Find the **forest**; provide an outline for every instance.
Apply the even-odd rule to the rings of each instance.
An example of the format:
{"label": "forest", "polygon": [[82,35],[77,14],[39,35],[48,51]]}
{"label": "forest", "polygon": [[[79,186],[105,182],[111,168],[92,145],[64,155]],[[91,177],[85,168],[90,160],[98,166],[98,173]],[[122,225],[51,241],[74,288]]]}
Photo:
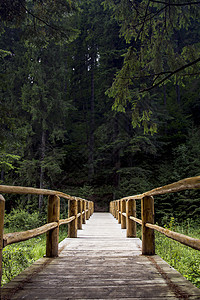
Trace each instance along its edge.
{"label": "forest", "polygon": [[[185,178],[199,175],[200,163],[200,86],[199,82],[200,52],[200,2],[181,0],[162,1],[150,0],[133,1],[123,0],[86,0],[82,1],[58,0],[8,0],[0,2],[0,138],[0,183],[7,185],[18,185],[58,190],[94,201],[97,211],[107,210],[109,201],[136,194]],[[198,190],[156,197],[156,219],[164,222],[172,217],[178,220],[189,219],[198,220],[200,213]],[[6,213],[26,206],[29,212],[43,211],[45,199],[31,196],[18,198],[11,196],[6,197]]]}

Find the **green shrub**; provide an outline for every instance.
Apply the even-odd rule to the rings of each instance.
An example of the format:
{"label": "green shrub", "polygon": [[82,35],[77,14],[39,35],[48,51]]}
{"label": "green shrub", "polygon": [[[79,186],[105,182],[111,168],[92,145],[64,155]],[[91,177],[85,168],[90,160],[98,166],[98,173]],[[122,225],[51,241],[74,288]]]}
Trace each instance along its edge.
{"label": "green shrub", "polygon": [[28,229],[36,228],[42,225],[42,219],[40,213],[38,212],[29,213],[29,212],[23,209],[12,209],[12,211],[8,214],[5,215],[5,227],[15,229],[29,230]]}

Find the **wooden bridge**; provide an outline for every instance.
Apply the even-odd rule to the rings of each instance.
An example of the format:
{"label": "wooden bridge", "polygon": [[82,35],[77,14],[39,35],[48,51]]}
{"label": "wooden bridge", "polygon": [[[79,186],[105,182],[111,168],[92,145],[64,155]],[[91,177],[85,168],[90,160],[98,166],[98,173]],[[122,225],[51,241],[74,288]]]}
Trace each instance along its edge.
{"label": "wooden bridge", "polygon": [[[140,195],[132,196],[111,202],[110,207],[110,213],[94,213],[94,204],[90,201],[74,197],[55,191],[18,187],[0,186],[0,193],[43,194],[49,195],[48,206],[48,224],[39,228],[19,233],[12,233],[3,235],[3,222],[5,199],[1,195],[0,200],[0,263],[2,258],[2,250],[6,245],[24,240],[47,232],[47,238],[46,257],[40,259],[1,289],[1,299],[113,299],[141,299],[164,299],[188,299],[195,300],[200,299],[200,290],[195,287],[175,270],[155,254],[154,229],[193,248],[200,250],[200,240],[191,238],[165,229],[153,224],[154,209],[152,196],[168,192],[173,192],[187,189],[200,188],[200,176],[183,180],[173,184],[144,193]],[[69,200],[69,217],[64,220],[59,220],[59,196]],[[68,237],[58,245],[59,225],[69,223]],[[135,202],[138,198],[142,200],[142,220],[137,219],[135,215]],[[136,222],[142,226],[142,241],[135,237]]]}

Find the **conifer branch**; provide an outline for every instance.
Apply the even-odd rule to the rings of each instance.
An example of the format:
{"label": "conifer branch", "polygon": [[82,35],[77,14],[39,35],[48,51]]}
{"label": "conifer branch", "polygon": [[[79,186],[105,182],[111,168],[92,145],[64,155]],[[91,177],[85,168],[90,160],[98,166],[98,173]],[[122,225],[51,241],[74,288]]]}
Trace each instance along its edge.
{"label": "conifer branch", "polygon": [[177,3],[171,3],[171,2],[169,3],[164,1],[154,0],[150,0],[150,2],[162,4],[164,4],[168,6],[179,6],[192,5],[196,5],[200,4],[200,1],[194,2]]}
{"label": "conifer branch", "polygon": [[26,6],[24,6],[21,0],[20,1],[19,0],[20,4],[26,12],[34,18],[38,20],[44,24],[48,27],[54,30],[55,31],[59,31],[61,34],[66,35],[66,33],[64,32],[58,27],[53,26],[47,22],[43,19],[42,19],[36,15],[31,12],[31,11],[26,8]]}
{"label": "conifer branch", "polygon": [[144,91],[149,91],[155,88],[156,87],[157,87],[163,83],[171,77],[177,73],[184,70],[189,67],[193,65],[198,63],[200,60],[200,56],[199,58],[179,68],[174,71],[170,71],[168,75],[164,78],[158,82],[154,85],[151,86],[151,87],[138,91],[141,93],[146,92]]}

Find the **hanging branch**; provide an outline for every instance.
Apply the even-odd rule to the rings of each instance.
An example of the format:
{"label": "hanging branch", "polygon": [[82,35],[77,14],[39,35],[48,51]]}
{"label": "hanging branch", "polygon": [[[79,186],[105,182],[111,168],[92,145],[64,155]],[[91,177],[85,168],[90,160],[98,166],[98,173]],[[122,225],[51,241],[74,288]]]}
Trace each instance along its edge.
{"label": "hanging branch", "polygon": [[[149,91],[160,85],[174,75],[179,72],[184,70],[189,67],[199,62],[200,60],[200,56],[199,58],[179,68],[174,71],[170,71],[170,74],[168,75],[164,78],[154,85],[151,86],[151,87],[138,91],[141,93],[146,92],[144,91]],[[163,72],[162,73],[163,75]]]}
{"label": "hanging branch", "polygon": [[171,3],[170,1],[170,3],[163,1],[153,0],[149,0],[150,2],[162,4],[170,6],[179,6],[192,5],[196,5],[200,4],[200,1],[194,2],[177,3]]}
{"label": "hanging branch", "polygon": [[42,19],[36,15],[26,8],[26,6],[24,6],[21,0],[19,0],[20,4],[27,13],[33,17],[33,18],[38,20],[44,24],[48,27],[54,30],[55,31],[59,32],[65,36],[67,36],[66,32],[63,31],[58,27],[53,26],[47,22],[43,19]]}

